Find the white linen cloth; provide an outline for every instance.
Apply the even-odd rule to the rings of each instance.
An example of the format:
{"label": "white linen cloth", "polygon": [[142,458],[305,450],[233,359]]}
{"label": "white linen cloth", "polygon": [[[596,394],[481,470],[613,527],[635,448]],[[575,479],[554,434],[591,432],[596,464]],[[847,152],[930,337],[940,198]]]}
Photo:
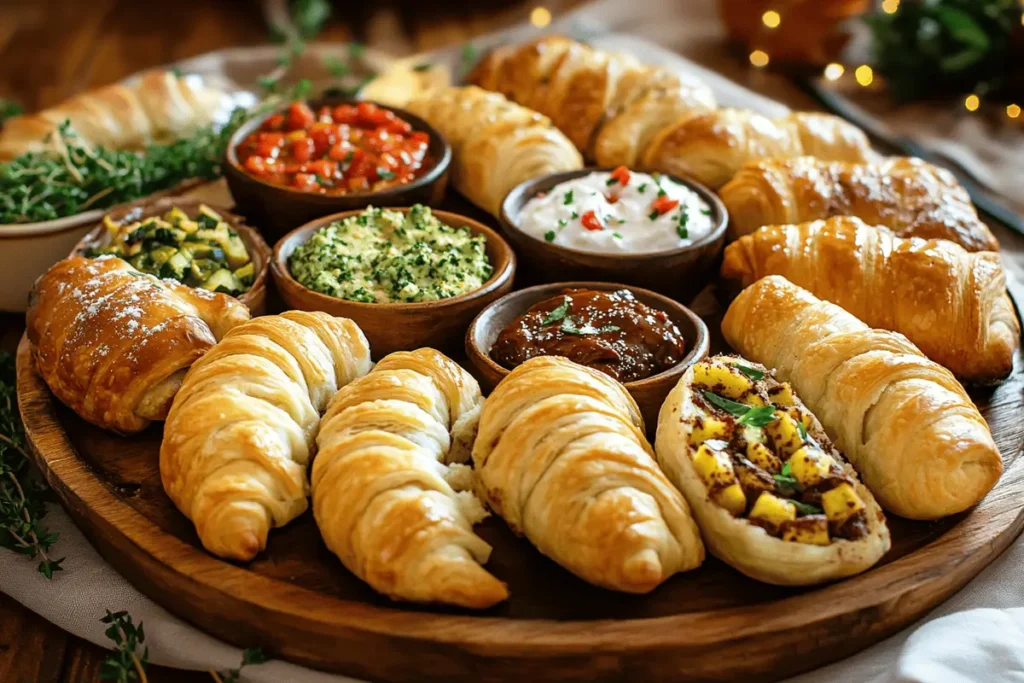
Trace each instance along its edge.
{"label": "white linen cloth", "polygon": [[[877,645],[843,661],[791,679],[789,683],[1024,683],[1024,536],[961,591],[922,620]],[[243,653],[195,629],[146,598],[106,563],[58,506],[52,506],[46,523],[61,536],[53,550],[55,557],[66,557],[64,568],[50,582],[35,571],[35,563],[13,553],[0,550],[0,590],[68,632],[104,647],[109,646],[100,619],[107,609],[129,611],[136,622],[144,622],[151,663],[194,670],[236,668]],[[688,21],[689,36],[719,30],[706,15],[686,15],[688,3],[618,3],[602,2],[569,19],[564,27],[601,32],[600,23],[622,28],[628,18],[630,30],[668,45],[679,38],[678,21]],[[751,108],[769,115],[784,113],[788,109],[643,39],[632,36],[604,34],[591,39],[602,48],[629,50],[646,61],[664,63],[696,73],[708,82],[723,105]],[[254,683],[343,683],[354,679],[326,674],[280,661],[245,668],[243,678]]]}

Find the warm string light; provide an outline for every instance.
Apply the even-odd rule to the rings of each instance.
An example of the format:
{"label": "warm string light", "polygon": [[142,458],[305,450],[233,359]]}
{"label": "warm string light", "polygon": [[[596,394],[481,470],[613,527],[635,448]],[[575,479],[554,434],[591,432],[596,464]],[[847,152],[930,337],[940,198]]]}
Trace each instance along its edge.
{"label": "warm string light", "polygon": [[824,70],[824,75],[827,80],[832,81],[837,81],[845,72],[845,68],[842,64],[836,63],[829,63]]}
{"label": "warm string light", "polygon": [[883,0],[881,7],[882,11],[888,14],[894,14],[899,10],[900,0]]}
{"label": "warm string light", "polygon": [[532,25],[538,28],[542,28],[546,27],[551,23],[552,17],[551,11],[541,5],[531,10],[530,19]]}
{"label": "warm string light", "polygon": [[776,29],[781,23],[781,16],[776,10],[770,10],[763,13],[762,18],[762,23],[770,29]]}
{"label": "warm string light", "polygon": [[866,87],[871,85],[874,79],[874,75],[872,67],[866,64],[858,67],[855,71],[855,77],[857,82],[862,86]]}
{"label": "warm string light", "polygon": [[1016,104],[1011,104],[1006,107],[1006,112],[1008,117],[1014,119],[1018,118],[1021,114],[1022,110],[1020,106]]}
{"label": "warm string light", "polygon": [[975,94],[971,94],[966,97],[964,103],[965,108],[970,112],[977,111],[980,106],[980,98]]}
{"label": "warm string light", "polygon": [[750,63],[754,66],[760,68],[767,66],[770,60],[769,56],[764,50],[755,50],[749,54]]}

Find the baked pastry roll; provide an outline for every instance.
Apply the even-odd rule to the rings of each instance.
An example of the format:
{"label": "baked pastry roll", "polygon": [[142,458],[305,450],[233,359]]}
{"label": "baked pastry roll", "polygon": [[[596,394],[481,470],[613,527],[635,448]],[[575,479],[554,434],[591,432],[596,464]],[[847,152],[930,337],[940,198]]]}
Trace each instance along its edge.
{"label": "baked pastry roll", "polygon": [[605,375],[560,357],[536,357],[515,368],[497,387],[485,403],[473,455],[478,495],[518,534],[524,535],[543,553],[584,580],[601,587],[633,593],[648,593],[675,573],[699,567],[705,556],[699,533],[685,501],[660,470],[644,434],[643,423],[635,402],[621,385]]}
{"label": "baked pastry roll", "polygon": [[890,535],[882,512],[870,491],[862,485],[853,468],[833,446],[821,425],[788,384],[778,382],[764,366],[729,356],[719,356],[698,362],[687,370],[669,395],[660,412],[656,442],[657,460],[670,480],[684,493],[710,552],[750,577],[773,584],[792,585],[814,584],[859,573],[874,565],[890,548]]}
{"label": "baked pastry roll", "polygon": [[500,213],[501,202],[515,186],[526,180],[553,173],[582,168],[582,159],[572,144],[546,117],[509,101],[497,93],[490,93],[475,87],[433,89],[409,102],[406,108],[432,125],[447,139],[453,148],[452,179],[454,187],[479,207],[495,215]]}
{"label": "baked pastry roll", "polygon": [[718,192],[730,214],[731,233],[737,238],[765,225],[792,224],[844,215],[857,217],[870,224],[887,227],[900,237],[920,237],[926,239],[946,239],[957,243],[969,251],[999,251],[998,242],[978,216],[968,194],[950,172],[915,158],[893,157],[876,163],[858,164],[823,161],[810,157],[749,162]]}
{"label": "baked pastry roll", "polygon": [[836,116],[818,113],[796,112],[780,119],[770,119],[751,111],[732,109],[720,109],[699,115],[686,116],[663,127],[648,144],[641,159],[642,167],[676,175],[689,176],[713,188],[717,188],[729,181],[747,161],[768,158],[775,159],[809,156],[828,161],[865,162],[876,158],[865,135],[859,128]]}
{"label": "baked pastry roll", "polygon": [[629,55],[599,50],[563,36],[552,35],[519,45],[499,47],[487,54],[466,78],[469,83],[503,94],[510,99],[549,117],[587,157],[601,165],[633,165],[650,138],[664,126],[687,114],[711,111],[715,106],[714,95],[703,82],[663,67],[645,66]]}
{"label": "baked pastry roll", "polygon": [[1013,368],[1013,354],[1019,346],[1021,327],[1005,287],[1005,277],[997,252],[968,252],[951,241],[895,238],[886,228],[871,227],[856,218],[836,217],[822,221],[762,228],[727,246],[721,271],[724,278],[737,281],[744,287],[769,274],[779,275],[819,297],[836,304],[871,326],[902,333],[926,355],[966,381],[985,383],[1005,377]]}
{"label": "baked pastry roll", "polygon": [[963,511],[978,502],[993,486],[1002,472],[1002,459],[984,420],[952,373],[926,357],[902,335],[870,328],[840,307],[821,300],[779,276],[767,276],[747,288],[733,301],[721,325],[726,341],[743,356],[774,369],[779,379],[788,382],[822,423],[830,439],[845,454],[885,510],[910,519],[936,519]]}
{"label": "baked pastry roll", "polygon": [[153,420],[163,420],[188,368],[233,327],[249,319],[248,309],[232,297],[188,287],[172,280],[160,280],[140,272],[121,259],[109,256],[93,259],[72,256],[55,264],[36,283],[30,297],[26,325],[38,370],[55,395],[82,418],[102,428],[129,435],[140,431]]}
{"label": "baked pastry roll", "polygon": [[474,608],[485,608],[507,599],[507,588],[479,565],[487,562],[492,548],[472,531],[472,525],[488,514],[470,491],[471,474],[467,465],[451,464],[468,460],[483,401],[477,381],[455,363],[432,348],[415,351],[392,353],[380,361],[371,373],[340,390],[330,403],[318,439],[319,450],[312,469],[314,515],[327,545],[351,572],[390,598],[427,603],[445,603]]}
{"label": "baked pastry roll", "polygon": [[265,548],[270,528],[283,526],[307,509],[308,482],[307,465],[314,448],[322,413],[338,388],[367,373],[371,366],[369,347],[359,327],[350,320],[316,312],[289,311],[277,316],[259,317],[236,327],[189,371],[175,399],[166,423],[160,453],[160,474],[165,491],[178,508],[193,522],[206,550],[223,558],[248,561]]}
{"label": "baked pastry roll", "polygon": [[217,115],[226,113],[231,104],[231,97],[221,89],[209,86],[197,75],[178,76],[169,71],[158,70],[146,73],[133,85],[114,84],[85,92],[51,108],[6,120],[0,135],[0,160],[9,160],[27,152],[44,150],[46,138],[67,120],[79,138],[91,145],[100,145],[115,149],[137,149],[149,143],[173,140],[192,130],[212,122]]}

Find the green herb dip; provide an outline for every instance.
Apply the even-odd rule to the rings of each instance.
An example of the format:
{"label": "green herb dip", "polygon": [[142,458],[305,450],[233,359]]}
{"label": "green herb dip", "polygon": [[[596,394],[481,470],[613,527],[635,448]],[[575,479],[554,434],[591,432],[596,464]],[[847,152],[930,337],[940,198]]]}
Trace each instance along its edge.
{"label": "green herb dip", "polygon": [[306,288],[337,298],[368,303],[405,303],[430,301],[453,297],[478,289],[491,277],[493,270],[486,254],[486,238],[463,228],[453,228],[435,218],[428,207],[416,204],[407,214],[369,206],[362,214],[333,223],[318,230],[309,241],[297,248],[289,258],[291,275]]}

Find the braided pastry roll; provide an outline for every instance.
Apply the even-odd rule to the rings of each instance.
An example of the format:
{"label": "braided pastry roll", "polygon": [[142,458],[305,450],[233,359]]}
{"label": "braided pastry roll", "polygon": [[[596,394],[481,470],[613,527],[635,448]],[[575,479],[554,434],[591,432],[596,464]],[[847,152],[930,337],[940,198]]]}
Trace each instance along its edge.
{"label": "braided pastry roll", "polygon": [[178,508],[195,523],[200,540],[209,552],[224,558],[247,561],[265,548],[270,528],[283,526],[306,510],[308,489],[307,464],[312,453],[323,410],[336,390],[369,371],[371,365],[369,347],[359,327],[350,320],[316,312],[289,311],[277,316],[259,317],[237,327],[188,372],[168,416],[160,452],[160,472],[165,491]]}
{"label": "braided pastry roll", "polygon": [[453,148],[452,179],[454,187],[479,207],[495,215],[500,213],[501,202],[514,187],[523,181],[557,172],[582,168],[582,159],[572,144],[546,117],[509,101],[500,95],[472,87],[433,89],[408,102],[407,110],[421,117],[441,132]]}
{"label": "braided pastry roll", "polygon": [[340,390],[330,403],[318,439],[319,450],[312,472],[314,514],[327,545],[351,571],[376,590],[395,599],[485,608],[508,598],[505,586],[480,566],[487,561],[492,548],[472,531],[472,525],[488,514],[468,489],[470,470],[464,465],[448,464],[468,460],[483,401],[477,381],[455,363],[432,348],[390,354],[380,361],[371,373]]}
{"label": "braided pastry roll", "polygon": [[751,111],[732,109],[721,109],[699,115],[687,116],[664,127],[656,134],[645,149],[641,162],[643,167],[667,173],[692,177],[713,188],[722,187],[748,161],[765,158],[785,158],[809,156],[828,161],[865,162],[875,158],[866,135],[859,128],[836,116],[818,113],[796,112],[780,119],[770,119]]}
{"label": "braided pastry roll", "polygon": [[731,304],[721,326],[727,342],[742,355],[775,370],[779,380],[789,382],[825,428],[827,435],[853,464],[864,483],[886,509],[905,518],[930,520],[958,513],[976,504],[993,486],[1003,471],[1001,457],[984,420],[952,373],[926,358],[901,334],[872,329],[836,305],[821,300],[778,275],[763,278],[744,290]]}
{"label": "braided pastry roll", "polygon": [[192,130],[212,122],[218,113],[225,113],[230,105],[230,97],[223,91],[205,84],[199,75],[178,76],[171,72],[158,70],[147,73],[134,85],[113,84],[83,93],[53,107],[36,113],[7,119],[0,134],[0,160],[9,160],[27,152],[41,151],[45,146],[45,139],[67,119],[77,135],[88,144],[117,149],[136,149],[150,143],[175,139]]}
{"label": "braided pastry roll", "polygon": [[915,158],[893,157],[876,163],[860,164],[821,161],[810,156],[784,160],[764,160],[745,164],[731,181],[721,188],[719,194],[730,214],[731,230],[737,238],[765,225],[793,224],[844,215],[857,217],[870,224],[890,228],[897,236],[950,240],[970,251],[998,251],[999,244],[986,225],[980,220],[967,192],[950,172]]}
{"label": "braided pastry roll", "polygon": [[188,368],[233,327],[250,318],[245,306],[230,296],[190,288],[172,280],[161,280],[139,272],[123,260],[110,256],[93,259],[72,256],[57,263],[35,283],[25,321],[39,372],[56,396],[84,419],[100,427],[128,435],[144,430],[152,420],[163,420]]}
{"label": "braided pastry roll", "polygon": [[588,582],[601,587],[633,593],[648,593],[675,573],[700,566],[705,550],[686,502],[657,466],[652,449],[644,437],[643,423],[635,402],[621,385],[605,375],[560,357],[537,357],[515,368],[497,387],[485,403],[473,455],[478,494],[517,534],[524,535],[543,553]]}
{"label": "braided pastry roll", "polygon": [[727,246],[721,272],[724,278],[738,281],[745,288],[766,275],[780,275],[822,299],[835,303],[870,326],[900,332],[930,358],[949,369],[960,379],[983,383],[1004,378],[1013,368],[1013,354],[1019,345],[1020,325],[1006,290],[1005,277],[997,252],[969,252],[947,240],[898,239],[885,229],[868,226],[857,218],[836,217],[823,221],[762,228]]}
{"label": "braided pastry roll", "polygon": [[714,95],[702,81],[663,67],[643,65],[629,55],[598,50],[563,36],[550,35],[520,45],[499,47],[487,54],[466,78],[469,83],[501,93],[512,100],[548,116],[586,156],[601,165],[634,165],[650,138],[662,128],[686,115],[711,111],[715,106]]}

